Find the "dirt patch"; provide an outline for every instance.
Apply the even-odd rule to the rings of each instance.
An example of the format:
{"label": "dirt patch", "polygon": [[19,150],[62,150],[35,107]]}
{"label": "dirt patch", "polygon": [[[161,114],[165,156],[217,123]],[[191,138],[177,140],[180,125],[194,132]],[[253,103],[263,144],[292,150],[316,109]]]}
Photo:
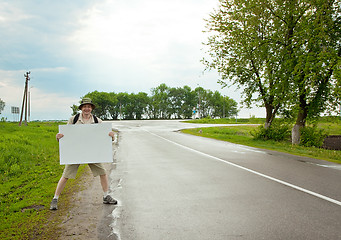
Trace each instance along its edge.
{"label": "dirt patch", "polygon": [[[90,240],[103,238],[99,238],[103,216],[107,211],[113,205],[103,204],[103,193],[99,177],[94,178],[88,166],[86,165],[75,182],[68,182],[66,187],[60,197],[58,204],[58,210],[54,211],[50,211],[50,216],[48,219],[43,232],[32,233],[32,239],[68,240],[79,239],[85,239]],[[114,164],[104,164],[109,174],[108,170],[113,168]]]}
{"label": "dirt patch", "polygon": [[[82,186],[81,190],[72,194],[70,205],[64,215],[60,217],[61,221],[59,225],[58,235],[60,240],[86,239],[88,240],[99,239],[99,232],[104,214],[106,214],[109,207],[109,205],[103,204],[103,193],[99,177],[94,178],[88,167],[87,169],[83,174],[81,182],[78,184]],[[109,174],[111,167],[112,169],[112,164],[104,164]]]}
{"label": "dirt patch", "polygon": [[41,205],[33,205],[31,206],[25,207],[21,209],[21,212],[24,212],[28,210],[33,210],[31,209],[36,210],[38,211],[41,210],[45,208],[45,206]]}
{"label": "dirt patch", "polygon": [[61,224],[59,226],[61,230],[59,239],[97,239],[96,223],[101,216],[102,199],[102,189],[100,183],[99,177],[94,178],[88,169],[84,174],[82,181],[82,190],[74,194],[71,199],[71,208],[69,208],[62,220]]}
{"label": "dirt patch", "polygon": [[327,136],[325,139],[322,147],[326,149],[335,150],[341,150],[341,135],[329,135],[331,136]]}

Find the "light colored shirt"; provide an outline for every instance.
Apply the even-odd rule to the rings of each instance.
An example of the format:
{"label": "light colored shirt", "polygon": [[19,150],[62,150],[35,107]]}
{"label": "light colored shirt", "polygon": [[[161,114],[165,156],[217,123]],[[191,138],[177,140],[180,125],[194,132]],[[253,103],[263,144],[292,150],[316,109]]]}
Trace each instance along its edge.
{"label": "light colored shirt", "polygon": [[[90,124],[95,123],[92,113],[90,119],[83,119],[82,114],[80,114],[80,115],[77,122],[74,124]],[[67,124],[73,124],[73,121],[76,115],[74,116],[73,116],[69,119]],[[98,121],[98,123],[101,123],[102,121],[101,119],[97,117]]]}

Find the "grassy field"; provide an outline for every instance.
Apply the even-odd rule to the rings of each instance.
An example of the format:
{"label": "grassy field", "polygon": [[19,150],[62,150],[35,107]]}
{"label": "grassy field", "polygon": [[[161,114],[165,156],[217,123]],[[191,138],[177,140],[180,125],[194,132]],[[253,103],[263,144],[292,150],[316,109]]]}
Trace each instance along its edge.
{"label": "grassy field", "polygon": [[[55,232],[56,224],[51,224],[55,217],[49,209],[50,202],[53,196],[56,185],[63,171],[63,167],[59,163],[59,148],[55,136],[58,131],[58,125],[63,124],[59,122],[29,123],[29,125],[19,127],[17,123],[0,122],[0,179],[1,183],[0,188],[0,239],[55,239],[48,234]],[[79,175],[75,181],[70,181],[65,189],[64,194],[71,192],[76,188]],[[65,198],[61,204],[67,205],[67,198]]]}
{"label": "grassy field", "polygon": [[[251,136],[250,131],[258,127],[256,126],[247,126],[239,125],[241,126],[221,127],[215,127],[195,129],[187,129],[182,132],[199,136],[212,138],[224,141],[265,149],[273,150],[297,155],[315,158],[338,163],[341,163],[341,151],[329,150],[313,147],[293,146],[290,141],[285,141],[281,142],[256,140]],[[324,118],[317,124],[318,128],[324,128],[329,135],[341,135],[341,122],[339,118]],[[219,124],[236,123],[235,119],[230,120],[228,119],[203,119],[190,121],[188,122],[202,123],[217,123]],[[264,123],[264,119],[254,119],[249,119],[241,120],[237,123],[257,124]]]}

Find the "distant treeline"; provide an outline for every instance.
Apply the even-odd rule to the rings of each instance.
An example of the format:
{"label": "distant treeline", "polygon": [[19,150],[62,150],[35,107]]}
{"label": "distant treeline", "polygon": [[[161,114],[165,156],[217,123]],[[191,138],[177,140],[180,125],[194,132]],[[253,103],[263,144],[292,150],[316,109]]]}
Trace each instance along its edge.
{"label": "distant treeline", "polygon": [[[100,92],[96,91],[88,93],[83,97],[90,97],[96,106],[92,113],[104,120],[131,119],[181,119],[209,117],[216,118],[227,118],[235,116],[238,112],[237,107],[237,102],[227,96],[223,96],[217,91],[207,90],[199,86],[193,90],[188,86],[175,88],[169,87],[164,83],[155,88],[151,89],[151,96],[143,92],[136,93],[129,93]],[[72,105],[73,114],[77,113],[78,105]]]}

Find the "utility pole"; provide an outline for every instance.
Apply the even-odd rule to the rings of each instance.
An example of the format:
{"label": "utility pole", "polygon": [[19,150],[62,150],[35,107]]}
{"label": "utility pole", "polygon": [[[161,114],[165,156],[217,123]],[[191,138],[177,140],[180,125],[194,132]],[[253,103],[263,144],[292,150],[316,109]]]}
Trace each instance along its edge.
{"label": "utility pole", "polygon": [[33,87],[32,85],[28,90],[28,122],[30,122],[31,118],[30,119],[31,107],[31,90]]}
{"label": "utility pole", "polygon": [[30,70],[28,73],[27,71],[25,75],[24,73],[25,80],[26,78],[25,85],[24,94],[23,99],[21,111],[21,115],[19,125],[20,126],[22,125],[22,121],[24,109],[25,111],[25,126],[27,126],[27,108],[28,92],[28,81],[30,80],[29,73],[30,75]]}

